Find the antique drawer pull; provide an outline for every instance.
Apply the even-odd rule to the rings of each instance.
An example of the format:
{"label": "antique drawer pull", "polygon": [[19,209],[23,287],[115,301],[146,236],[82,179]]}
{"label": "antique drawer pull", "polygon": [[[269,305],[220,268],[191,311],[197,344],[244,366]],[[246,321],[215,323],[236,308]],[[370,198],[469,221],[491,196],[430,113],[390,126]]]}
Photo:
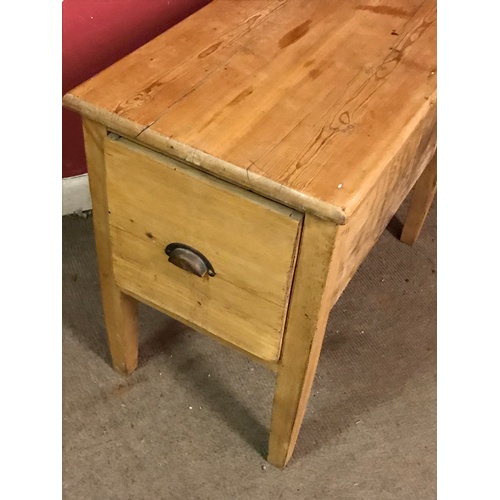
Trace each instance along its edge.
{"label": "antique drawer pull", "polygon": [[169,257],[169,262],[191,273],[201,277],[205,276],[207,274],[210,276],[215,276],[215,272],[212,265],[205,256],[195,249],[187,245],[180,243],[171,243],[165,248],[165,252]]}

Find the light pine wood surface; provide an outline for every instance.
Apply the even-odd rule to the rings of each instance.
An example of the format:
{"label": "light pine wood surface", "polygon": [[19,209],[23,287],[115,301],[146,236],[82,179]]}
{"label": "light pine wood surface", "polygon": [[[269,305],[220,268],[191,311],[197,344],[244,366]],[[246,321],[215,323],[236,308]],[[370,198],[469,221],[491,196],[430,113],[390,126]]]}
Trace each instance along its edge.
{"label": "light pine wood surface", "polygon": [[145,144],[191,162],[215,174],[292,207],[331,219],[341,224],[353,213],[421,121],[435,111],[436,89],[436,0],[390,0],[382,5],[356,1],[319,1],[304,3],[299,0],[251,1],[219,0],[211,3],[184,21],[66,95],[64,104],[126,136],[138,138]]}
{"label": "light pine wood surface", "polygon": [[[401,239],[411,245],[417,238],[436,189],[436,0],[389,0],[385,2],[272,0],[215,0],[201,10],[64,96],[64,105],[83,115],[102,292],[109,342],[115,368],[129,374],[137,364],[136,298],[230,345],[277,372],[268,460],[283,468],[292,455],[305,412],[322,345],[328,313],[414,184],[415,190]],[[185,243],[202,252],[213,264],[217,276],[200,278],[170,264],[163,248],[173,241]]]}
{"label": "light pine wood surface", "polygon": [[106,127],[84,118],[83,127],[90,188],[92,198],[94,231],[100,281],[101,292],[108,342],[114,368],[122,373],[129,374],[136,368],[138,360],[137,300],[125,294],[117,287],[112,266],[112,254],[108,213],[108,200],[106,186],[106,168],[104,156],[104,143],[107,136]]}
{"label": "light pine wood surface", "polygon": [[[395,156],[368,196],[363,201],[346,225],[338,226],[306,214],[291,300],[281,359],[278,365],[278,373],[273,408],[268,461],[281,468],[285,467],[293,452],[305,411],[318,361],[329,312],[359,267],[414,184],[420,185],[420,191],[416,190],[415,210],[422,216],[421,205],[430,198],[423,194],[432,182],[432,166],[425,169],[436,149],[436,119],[432,114],[415,129],[399,154]],[[425,203],[425,215],[429,208]]]}
{"label": "light pine wood surface", "polygon": [[306,214],[293,289],[290,301],[290,307],[283,345],[282,355],[279,362],[273,408],[269,442],[268,461],[279,468],[285,467],[293,452],[305,412],[319,357],[328,317],[331,307],[325,291],[330,278],[331,263],[338,225]]}
{"label": "light pine wood surface", "polygon": [[370,192],[360,204],[350,218],[346,225],[339,227],[336,239],[335,259],[331,262],[334,269],[332,273],[333,278],[329,281],[326,293],[332,307],[343,291],[365,258],[376,243],[389,222],[425,168],[436,149],[437,134],[435,114],[430,114],[413,132],[405,145],[392,160],[382,175],[377,181]]}
{"label": "light pine wood surface", "polygon": [[435,195],[437,187],[437,154],[435,154],[417,182],[413,193],[410,205],[401,236],[401,241],[409,245],[413,245],[419,235],[430,207]]}
{"label": "light pine wood surface", "polygon": [[[119,287],[161,307],[167,306],[170,313],[205,331],[216,332],[217,336],[266,361],[274,361],[278,359],[301,226],[302,214],[208,176],[180,163],[124,140],[107,139],[105,147],[109,217],[115,278]],[[216,276],[201,278],[170,263],[164,250],[167,245],[176,242],[184,243],[201,252],[213,265]]]}

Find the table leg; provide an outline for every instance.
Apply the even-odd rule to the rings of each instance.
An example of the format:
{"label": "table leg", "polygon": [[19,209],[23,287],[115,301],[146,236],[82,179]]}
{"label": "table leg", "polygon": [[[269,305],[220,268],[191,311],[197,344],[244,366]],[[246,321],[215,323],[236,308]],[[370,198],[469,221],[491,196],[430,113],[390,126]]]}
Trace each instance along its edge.
{"label": "table leg", "polygon": [[414,191],[408,213],[404,225],[401,237],[401,241],[406,244],[411,245],[415,242],[419,235],[433,199],[435,195],[437,182],[437,154],[435,154],[419,178],[415,185]]}
{"label": "table leg", "polygon": [[116,285],[112,270],[112,258],[108,219],[108,207],[106,189],[106,173],[104,155],[104,142],[107,132],[106,127],[87,119],[83,119],[83,126],[90,188],[92,200],[94,231],[99,270],[102,300],[109,344],[113,367],[120,372],[127,374],[132,372],[137,367],[138,351],[137,320],[137,301],[131,297],[121,292]]}
{"label": "table leg", "polygon": [[331,304],[330,299],[325,292],[328,280],[337,227],[334,223],[306,214],[305,218],[298,259],[290,302],[288,319],[283,340],[282,352],[279,364],[273,405],[268,460],[272,464],[281,468],[285,467],[293,452],[304,415],[316,370]]}

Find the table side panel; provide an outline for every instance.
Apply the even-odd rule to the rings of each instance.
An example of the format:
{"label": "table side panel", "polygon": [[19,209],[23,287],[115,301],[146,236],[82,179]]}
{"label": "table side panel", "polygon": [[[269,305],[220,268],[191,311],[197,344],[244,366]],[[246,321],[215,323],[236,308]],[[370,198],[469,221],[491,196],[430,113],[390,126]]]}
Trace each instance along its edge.
{"label": "table side panel", "polygon": [[334,304],[386,227],[388,223],[410,191],[430,161],[436,150],[437,134],[437,122],[436,109],[435,105],[428,115],[414,131],[406,143],[394,157],[370,192],[344,226],[340,226],[336,238],[336,244],[331,266],[333,279],[329,282],[327,290],[332,305]]}

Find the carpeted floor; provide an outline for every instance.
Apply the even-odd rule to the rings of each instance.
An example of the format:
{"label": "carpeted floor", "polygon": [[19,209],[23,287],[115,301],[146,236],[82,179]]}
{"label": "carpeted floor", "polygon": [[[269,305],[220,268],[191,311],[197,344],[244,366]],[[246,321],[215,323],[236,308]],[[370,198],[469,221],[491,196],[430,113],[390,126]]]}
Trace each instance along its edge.
{"label": "carpeted floor", "polygon": [[406,213],[406,201],[332,310],[312,394],[294,455],[284,472],[272,467],[264,460],[275,375],[235,352],[145,306],[140,307],[140,367],[127,379],[110,368],[99,292],[91,217],[63,216],[63,498],[70,500],[215,499],[249,499],[428,500],[436,498],[436,209],[434,205],[418,241],[411,249],[395,238]]}

